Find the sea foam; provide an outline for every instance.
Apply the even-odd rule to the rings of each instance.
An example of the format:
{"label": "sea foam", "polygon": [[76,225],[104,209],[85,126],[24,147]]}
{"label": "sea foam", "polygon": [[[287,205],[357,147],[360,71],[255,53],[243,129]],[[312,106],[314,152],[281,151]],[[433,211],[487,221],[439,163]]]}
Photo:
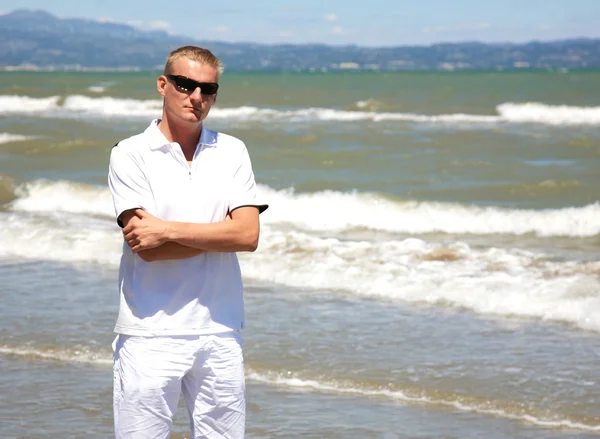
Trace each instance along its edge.
{"label": "sea foam", "polygon": [[[531,123],[558,126],[587,125],[600,125],[600,107],[587,107],[545,104],[536,102],[514,103],[509,102],[500,104],[494,109],[496,114],[469,114],[465,113],[427,114],[396,112],[364,111],[370,108],[362,100],[355,104],[357,111],[332,108],[309,107],[305,108],[261,108],[253,106],[229,107],[216,106],[211,111],[209,118],[264,123],[283,122],[294,123],[335,121],[340,122],[403,122],[441,125],[480,126]],[[163,102],[158,99],[141,100],[110,97],[92,97],[80,95],[70,95],[61,100],[59,96],[41,98],[13,95],[0,95],[0,114],[31,114],[44,117],[89,118],[102,117],[100,118],[123,117],[143,119],[160,117]],[[106,91],[95,88],[93,92]]]}
{"label": "sea foam", "polygon": [[[507,316],[564,322],[589,330],[600,331],[600,298],[597,293],[600,289],[600,262],[558,260],[537,250],[473,246],[457,238],[441,240],[418,234],[414,230],[426,233],[440,230],[440,226],[465,233],[521,233],[526,230],[546,235],[571,233],[593,235],[598,233],[598,205],[549,211],[526,211],[476,208],[436,203],[398,202],[371,194],[346,194],[335,192],[296,194],[260,186],[261,196],[272,204],[263,215],[260,249],[251,255],[240,253],[244,276],[257,281],[290,286],[302,291],[335,291],[349,298],[365,297],[392,303],[414,303],[428,306],[459,307],[483,315]],[[34,181],[16,189],[20,197],[9,204],[9,210],[0,214],[4,226],[0,231],[0,257],[19,260],[53,260],[79,264],[103,264],[117,268],[124,239],[116,223],[107,188],[68,182]],[[383,241],[370,238],[350,239],[345,232],[357,226],[402,232]],[[572,228],[574,221],[581,224]]]}
{"label": "sea foam", "polygon": [[[408,234],[444,233],[485,235],[494,234],[581,237],[591,237],[600,234],[600,203],[594,203],[586,206],[536,210],[473,206],[454,203],[392,200],[380,194],[368,193],[325,191],[310,193],[297,193],[291,189],[276,190],[264,185],[259,185],[259,196],[272,205],[260,218],[266,224],[293,224],[301,230],[341,232],[357,229],[365,229]],[[53,181],[37,180],[20,185],[16,190],[18,198],[11,205],[12,210],[34,212],[44,211],[53,212],[87,213],[109,217],[114,215],[110,194],[106,186],[94,186],[66,181]]]}
{"label": "sea foam", "polygon": [[464,412],[483,414],[521,422],[547,428],[566,428],[587,431],[600,431],[600,425],[585,423],[558,416],[550,416],[546,413],[542,414],[530,409],[524,409],[522,405],[490,400],[483,401],[464,395],[443,394],[443,392],[411,389],[400,389],[370,388],[358,383],[348,382],[341,382],[336,380],[300,378],[280,373],[255,371],[250,369],[247,373],[247,380],[285,388],[292,391],[298,390],[329,394],[350,395],[387,400],[405,403],[416,403],[420,405],[441,406]]}
{"label": "sea foam", "polygon": [[[405,388],[389,384],[385,387],[367,385],[349,380],[342,381],[329,379],[325,376],[314,379],[310,377],[297,376],[290,371],[282,372],[267,370],[255,370],[250,363],[246,369],[246,379],[250,382],[260,383],[285,389],[292,392],[306,391],[324,394],[349,395],[402,403],[447,407],[457,411],[489,415],[514,420],[544,428],[566,428],[584,431],[600,431],[600,425],[582,422],[559,416],[553,416],[545,411],[538,412],[535,408],[524,409],[521,404],[502,401],[484,400],[464,394],[460,395],[415,387]],[[13,346],[5,345],[0,347],[0,354],[4,355],[64,363],[87,364],[108,367],[112,366],[112,360],[109,352],[83,348],[79,350],[60,348],[47,349],[24,346]]]}
{"label": "sea foam", "polygon": [[4,132],[0,133],[0,144],[7,143],[24,141],[35,138],[35,136],[17,135],[18,134],[2,133]]}

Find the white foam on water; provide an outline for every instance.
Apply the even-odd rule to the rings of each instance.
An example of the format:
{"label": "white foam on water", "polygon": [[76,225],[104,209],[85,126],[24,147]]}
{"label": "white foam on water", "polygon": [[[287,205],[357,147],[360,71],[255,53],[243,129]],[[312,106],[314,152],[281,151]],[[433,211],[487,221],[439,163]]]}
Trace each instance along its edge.
{"label": "white foam on water", "polygon": [[333,290],[350,296],[371,298],[391,302],[403,302],[463,308],[483,315],[520,317],[568,323],[587,330],[600,331],[600,295],[599,262],[554,262],[543,254],[519,249],[473,248],[463,242],[444,244],[413,238],[386,242],[352,241],[346,239],[322,238],[295,231],[280,231],[264,227],[259,251],[251,255],[242,254],[242,270],[245,276],[265,282],[291,286],[304,290]]}
{"label": "white foam on water", "polygon": [[[241,252],[243,274],[251,279],[318,291],[338,291],[349,296],[462,308],[484,315],[513,316],[563,322],[589,330],[600,331],[599,262],[554,261],[546,255],[521,249],[476,248],[460,241],[440,243],[415,237],[392,239],[382,242],[339,238],[337,232],[362,224],[372,228],[382,227],[376,222],[391,215],[390,224],[402,231],[419,226],[425,233],[436,229],[448,207],[426,204],[427,217],[390,200],[378,204],[376,199],[356,194],[324,193],[297,196],[290,192],[260,187],[272,207],[263,214],[263,228],[259,250],[250,255]],[[64,261],[74,263],[99,263],[117,267],[122,247],[122,234],[116,225],[108,188],[69,182],[34,181],[18,188],[21,197],[13,201],[8,212],[0,213],[4,227],[0,229],[0,257]],[[482,228],[485,233],[522,231],[507,224],[513,215],[526,214],[530,220],[539,214],[539,227],[547,235],[556,228],[548,224],[547,213],[492,210],[471,212],[463,209],[452,217],[467,232]],[[587,215],[586,208],[573,209],[567,214],[554,212],[556,222],[564,216]],[[370,212],[365,203],[373,203],[374,213],[362,218],[360,212]],[[347,223],[351,212],[359,221]],[[564,234],[564,227],[555,229]],[[289,227],[298,224],[306,228]]]}
{"label": "white foam on water", "polygon": [[540,103],[530,102],[528,103],[505,103],[498,106],[497,111],[502,119],[509,122],[520,123],[539,123],[559,126],[560,125],[600,125],[600,107],[582,107],[562,105],[547,105]]}
{"label": "white foam on water", "polygon": [[56,181],[36,180],[19,185],[14,192],[18,198],[9,203],[7,212],[0,213],[0,218],[4,226],[0,231],[0,238],[4,244],[0,249],[0,256],[4,257],[60,261],[76,263],[99,263],[113,265],[119,261],[122,245],[122,236],[116,223],[110,195],[107,188],[68,181]]}
{"label": "white foam on water", "polygon": [[93,364],[105,366],[111,366],[113,362],[110,356],[105,356],[89,349],[74,349],[70,350],[60,349],[38,349],[30,347],[18,347],[0,346],[0,354],[26,357],[39,358],[45,360],[57,361],[67,363],[74,363]]}
{"label": "white foam on water", "polygon": [[4,225],[0,230],[0,257],[12,259],[39,260],[47,260],[80,264],[100,264],[115,266],[119,264],[123,242],[123,238],[116,223],[86,216],[63,213],[47,213],[43,215],[12,213],[0,213],[0,221]]}
{"label": "white foam on water", "polygon": [[337,121],[344,122],[365,121],[378,122],[389,121],[435,123],[449,124],[454,123],[488,123],[501,122],[497,116],[454,114],[430,116],[410,113],[391,113],[368,111],[353,111],[325,108],[309,108],[282,110],[245,106],[236,108],[215,108],[211,110],[210,117],[215,118],[235,119],[248,121],[269,122],[302,122]]}
{"label": "white foam on water", "polygon": [[538,415],[529,413],[520,406],[511,410],[491,401],[480,402],[475,400],[465,403],[465,396],[443,399],[430,396],[423,390],[420,395],[413,395],[401,390],[377,389],[365,388],[353,383],[342,383],[335,381],[331,382],[297,378],[273,373],[261,373],[250,370],[246,374],[248,380],[289,389],[338,394],[346,394],[362,396],[372,398],[379,398],[407,403],[414,403],[438,406],[445,406],[465,412],[469,412],[515,420],[547,428],[567,428],[588,431],[600,431],[600,425],[587,424],[567,419],[557,419],[553,417],[542,417]]}
{"label": "white foam on water", "polygon": [[[455,113],[431,115],[408,113],[364,111],[373,101],[358,101],[356,105],[359,111],[315,107],[283,109],[265,108],[250,106],[223,108],[216,106],[211,111],[209,118],[256,122],[327,122],[331,121],[348,122],[362,121],[375,122],[391,121],[466,126],[531,123],[558,126],[587,125],[600,125],[600,107],[586,107],[559,105],[550,105],[536,102],[516,103],[509,102],[500,104],[495,108],[496,114],[475,114]],[[91,97],[80,95],[70,95],[65,97],[63,104],[59,105],[59,96],[40,98],[12,95],[0,95],[0,114],[16,113],[41,115],[49,117],[70,117],[74,118],[87,117],[110,117],[151,118],[160,117],[163,101],[159,99],[140,100],[110,97]],[[101,93],[107,90],[105,85],[96,85],[89,88],[91,92]]]}
{"label": "white foam on water", "polygon": [[30,136],[13,134],[1,132],[0,135],[0,144],[24,141],[36,138],[36,136]]}
{"label": "white foam on water", "polygon": [[46,113],[50,112],[58,107],[59,96],[55,96],[44,98],[34,98],[25,96],[13,95],[0,95],[0,114],[13,114],[42,113]]}
{"label": "white foam on water", "polygon": [[124,99],[109,97],[100,97],[96,98],[78,95],[73,95],[66,98],[63,107],[63,111],[79,115],[111,117],[115,116],[122,117],[132,117],[155,118],[160,117],[162,110],[162,101],[153,99],[149,100]]}
{"label": "white foam on water", "polygon": [[379,102],[373,99],[367,99],[365,100],[356,101],[354,105],[358,108],[363,109],[367,109],[370,107],[375,106],[380,103]]}
{"label": "white foam on water", "polygon": [[370,99],[362,100],[358,101],[354,103],[354,107],[358,109],[368,111],[366,110],[376,111],[380,110],[386,106],[387,105],[383,102],[379,101],[375,99],[369,98]]}
{"label": "white foam on water", "polygon": [[[275,190],[259,184],[259,198],[267,201],[271,206],[261,217],[263,224],[292,224],[296,228],[309,231],[341,233],[348,230],[365,229],[414,234],[441,233],[486,235],[495,234],[582,237],[591,237],[600,234],[600,204],[596,203],[581,207],[571,207],[556,209],[533,210],[470,206],[453,203],[402,201],[393,200],[374,193],[349,193],[330,191],[311,193],[296,193],[292,190]],[[37,180],[20,185],[17,189],[18,199],[11,204],[12,209],[32,212],[49,211],[87,213],[112,217],[114,213],[108,188],[65,181],[56,182]]]}
{"label": "white foam on water", "polygon": [[[367,388],[357,383],[297,378],[292,376],[291,372],[284,374],[273,372],[267,372],[263,373],[246,368],[246,379],[251,382],[257,382],[272,386],[282,387],[294,391],[308,391],[335,394],[355,395],[360,397],[379,398],[398,402],[450,407],[465,412],[470,412],[516,420],[547,428],[567,428],[588,431],[600,431],[600,425],[587,424],[567,419],[556,419],[556,417],[542,417],[533,413],[527,413],[521,406],[517,405],[518,410],[512,410],[490,401],[481,402],[474,400],[470,400],[463,395],[456,397],[450,395],[446,398],[430,396],[423,390],[413,389],[409,391],[375,388]],[[101,353],[86,348],[76,349],[41,349],[25,346],[5,346],[0,346],[0,354],[6,355],[41,359],[47,361],[55,361],[67,363],[90,364],[109,367],[113,364],[109,353]]]}
{"label": "white foam on water", "polygon": [[[462,242],[443,244],[413,238],[382,243],[321,238],[293,231],[279,231],[264,227],[259,250],[252,254],[240,254],[244,277],[264,282],[290,286],[306,291],[336,291],[350,298],[366,297],[391,303],[402,302],[468,309],[477,314],[529,318],[568,323],[589,330],[600,331],[600,298],[597,293],[600,289],[600,262],[552,262],[541,254],[515,249],[475,249]],[[113,221],[71,214],[38,215],[0,214],[4,226],[0,231],[0,257],[14,259],[50,260],[78,264],[102,264],[118,268],[123,243],[120,231]]]}
{"label": "white foam on water", "polygon": [[18,198],[11,203],[10,208],[15,211],[36,212],[54,212],[90,214],[109,217],[114,214],[113,204],[107,187],[96,186],[68,181],[58,181],[34,180],[18,186],[15,191]]}
{"label": "white foam on water", "polygon": [[95,93],[102,93],[109,89],[111,87],[117,83],[113,81],[104,81],[97,84],[92,85],[88,87],[88,91]]}
{"label": "white foam on water", "polygon": [[339,232],[350,229],[367,229],[416,234],[432,233],[473,234],[480,235],[499,234],[522,235],[588,237],[600,234],[600,204],[596,203],[581,207],[572,207],[556,209],[533,210],[470,206],[453,203],[406,201],[391,200],[380,195],[369,193],[348,193],[329,191],[296,194],[293,190],[274,190],[261,185],[261,198],[266,200],[272,205],[261,217],[266,223],[289,223],[306,230]]}
{"label": "white foam on water", "polygon": [[[488,115],[457,113],[433,115],[427,115],[415,113],[404,113],[365,111],[352,111],[324,108],[309,108],[285,110],[263,109],[249,106],[227,109],[216,109],[215,114],[211,113],[212,117],[234,118],[263,121],[285,120],[290,121],[345,121],[349,122],[362,120],[375,122],[390,121],[400,121],[439,124],[487,124],[512,123],[537,123],[557,126],[562,125],[600,125],[600,107],[585,107],[558,105],[550,105],[533,102],[527,103],[503,103],[496,107],[497,115]],[[360,101],[356,103],[357,108],[365,108],[373,102],[369,101]]]}
{"label": "white foam on water", "polygon": [[[311,108],[284,110],[264,109],[249,106],[227,109],[215,109],[211,115],[213,117],[242,119],[256,121],[282,121],[299,122],[322,121],[339,121],[343,122],[362,121],[382,122],[387,121],[412,122],[436,124],[476,124],[529,123],[545,124],[554,126],[587,125],[600,125],[600,107],[583,107],[558,105],[548,105],[541,103],[529,102],[531,103],[503,103],[496,107],[497,115],[485,115],[458,113],[449,114],[429,115],[414,113],[404,113],[365,111],[352,111],[324,108]],[[360,101],[356,103],[357,108],[365,108],[372,103],[368,101]]]}

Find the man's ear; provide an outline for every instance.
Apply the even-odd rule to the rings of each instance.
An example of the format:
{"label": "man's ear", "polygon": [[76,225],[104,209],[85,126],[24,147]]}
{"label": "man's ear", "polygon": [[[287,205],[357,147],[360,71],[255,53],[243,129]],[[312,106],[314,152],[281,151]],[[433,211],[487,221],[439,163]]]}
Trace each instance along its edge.
{"label": "man's ear", "polygon": [[165,94],[165,90],[167,82],[167,78],[163,75],[162,75],[157,78],[157,89],[160,95],[161,94],[164,98]]}

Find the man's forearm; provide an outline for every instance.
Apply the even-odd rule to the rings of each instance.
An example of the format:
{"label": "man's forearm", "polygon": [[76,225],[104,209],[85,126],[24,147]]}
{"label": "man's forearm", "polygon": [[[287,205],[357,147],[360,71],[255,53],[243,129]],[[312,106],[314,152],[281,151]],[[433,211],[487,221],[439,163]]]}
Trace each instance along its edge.
{"label": "man's forearm", "polygon": [[204,253],[204,250],[189,247],[173,242],[165,242],[165,243],[157,247],[141,251],[137,253],[141,258],[147,262],[170,260],[176,260],[185,259]]}
{"label": "man's forearm", "polygon": [[125,240],[135,254],[140,252],[159,247],[168,242],[172,242],[195,249],[216,252],[228,252],[255,251],[258,245],[259,229],[259,211],[255,207],[245,206],[236,209],[225,217],[224,221],[212,223],[187,223],[162,220],[140,209],[135,210],[135,218],[130,218],[123,230]]}
{"label": "man's forearm", "polygon": [[207,251],[224,252],[229,252],[252,251],[256,250],[258,243],[258,225],[255,227],[234,219],[234,220],[216,223],[200,224],[196,223],[168,222],[166,237],[169,242],[173,242],[189,248],[199,249]]}

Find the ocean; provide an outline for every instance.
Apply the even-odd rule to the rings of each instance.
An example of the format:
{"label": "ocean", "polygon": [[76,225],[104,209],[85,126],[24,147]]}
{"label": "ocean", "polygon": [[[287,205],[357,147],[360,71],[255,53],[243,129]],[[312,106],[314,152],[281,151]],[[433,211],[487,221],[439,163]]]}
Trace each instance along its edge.
{"label": "ocean", "polygon": [[[257,252],[239,254],[245,283],[246,327],[243,332],[248,393],[247,438],[342,438],[346,439],[455,438],[599,438],[600,432],[600,71],[518,71],[514,72],[284,73],[224,73],[216,105],[205,123],[207,127],[242,138],[249,149],[261,198],[271,205],[261,217],[261,240]],[[0,72],[0,437],[4,439],[106,438],[112,435],[112,341],[118,303],[117,279],[122,236],[116,223],[106,179],[112,145],[143,130],[162,110],[153,72]],[[180,403],[173,438],[188,438],[187,413]]]}

